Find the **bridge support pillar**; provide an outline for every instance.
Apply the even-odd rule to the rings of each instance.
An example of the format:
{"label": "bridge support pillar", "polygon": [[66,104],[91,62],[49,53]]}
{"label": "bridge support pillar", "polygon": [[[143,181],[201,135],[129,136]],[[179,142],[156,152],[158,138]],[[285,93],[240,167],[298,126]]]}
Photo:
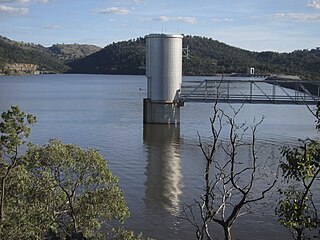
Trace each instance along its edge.
{"label": "bridge support pillar", "polygon": [[179,103],[175,102],[167,102],[153,101],[147,98],[143,100],[143,122],[145,123],[160,124],[180,124],[180,107]]}

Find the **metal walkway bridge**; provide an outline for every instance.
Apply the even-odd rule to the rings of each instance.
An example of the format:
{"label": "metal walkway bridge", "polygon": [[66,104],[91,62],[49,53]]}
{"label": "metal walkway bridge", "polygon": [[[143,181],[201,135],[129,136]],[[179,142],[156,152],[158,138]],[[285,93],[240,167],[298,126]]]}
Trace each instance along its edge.
{"label": "metal walkway bridge", "polygon": [[270,80],[266,77],[229,77],[221,79],[209,79],[198,81],[183,81],[180,94],[180,101],[182,105],[185,102],[216,102],[237,103],[275,104],[305,104],[312,105],[317,104],[320,100],[320,81],[285,80]]}

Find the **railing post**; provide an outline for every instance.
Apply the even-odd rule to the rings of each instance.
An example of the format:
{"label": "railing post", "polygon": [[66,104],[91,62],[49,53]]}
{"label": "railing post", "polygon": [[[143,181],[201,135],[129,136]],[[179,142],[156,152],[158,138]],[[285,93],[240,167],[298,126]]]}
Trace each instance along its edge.
{"label": "railing post", "polygon": [[230,81],[228,81],[227,86],[227,98],[229,101],[230,89]]}
{"label": "railing post", "polygon": [[252,100],[252,81],[250,81],[250,103]]}
{"label": "railing post", "polygon": [[205,100],[207,100],[207,90],[208,92],[207,85],[207,80],[205,80]]}
{"label": "railing post", "polygon": [[277,85],[273,84],[273,94],[272,92],[273,96],[272,97],[273,101],[275,101],[276,90],[276,86]]}

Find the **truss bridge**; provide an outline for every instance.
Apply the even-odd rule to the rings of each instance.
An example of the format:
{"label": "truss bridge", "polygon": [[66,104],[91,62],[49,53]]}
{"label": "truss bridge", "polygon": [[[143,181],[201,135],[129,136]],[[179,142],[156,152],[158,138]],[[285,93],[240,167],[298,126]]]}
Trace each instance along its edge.
{"label": "truss bridge", "polygon": [[182,105],[186,102],[210,102],[239,103],[264,104],[299,104],[316,105],[320,100],[320,81],[315,81],[293,80],[288,79],[282,80],[274,80],[267,77],[228,77],[221,79],[209,79],[194,81],[183,81],[182,84],[180,94],[180,102]]}

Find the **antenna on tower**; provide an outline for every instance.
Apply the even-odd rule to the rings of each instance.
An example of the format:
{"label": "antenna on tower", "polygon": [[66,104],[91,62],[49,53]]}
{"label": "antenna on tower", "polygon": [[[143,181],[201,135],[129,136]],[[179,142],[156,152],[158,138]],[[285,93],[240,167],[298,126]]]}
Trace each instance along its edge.
{"label": "antenna on tower", "polygon": [[182,52],[183,54],[181,55],[187,59],[190,59],[189,55],[190,56],[189,46],[188,46],[184,48],[182,48]]}

